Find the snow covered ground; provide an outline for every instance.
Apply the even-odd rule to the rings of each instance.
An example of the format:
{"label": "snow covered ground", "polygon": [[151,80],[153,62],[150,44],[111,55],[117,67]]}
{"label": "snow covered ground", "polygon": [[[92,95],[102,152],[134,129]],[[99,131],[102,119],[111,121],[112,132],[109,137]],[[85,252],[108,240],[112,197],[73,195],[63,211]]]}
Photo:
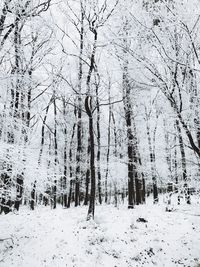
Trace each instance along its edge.
{"label": "snow covered ground", "polygon": [[[18,215],[12,213],[0,216],[0,267],[65,267],[93,267],[97,266],[110,267],[117,267],[156,266],[161,267],[186,266],[190,267],[195,266],[200,266],[200,204],[194,202],[191,206],[187,205],[175,206],[175,210],[171,212],[166,212],[164,204],[153,205],[147,202],[147,205],[136,206],[134,210],[128,210],[125,205],[115,209],[114,205],[104,206],[97,206],[96,209],[95,221],[86,222],[87,207],[83,207],[64,209],[60,208],[51,211],[49,207],[38,207],[34,212],[30,211],[26,208],[22,208]],[[149,222],[137,222],[138,217],[144,218]]]}

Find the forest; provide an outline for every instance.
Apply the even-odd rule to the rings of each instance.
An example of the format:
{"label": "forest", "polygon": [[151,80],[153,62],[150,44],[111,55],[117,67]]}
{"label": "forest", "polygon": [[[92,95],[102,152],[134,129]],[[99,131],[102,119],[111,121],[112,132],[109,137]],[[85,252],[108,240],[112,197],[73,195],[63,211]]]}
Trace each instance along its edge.
{"label": "forest", "polygon": [[0,266],[40,267],[91,267],[180,266],[195,267],[200,266],[200,72],[200,0],[195,0],[0,0]]}

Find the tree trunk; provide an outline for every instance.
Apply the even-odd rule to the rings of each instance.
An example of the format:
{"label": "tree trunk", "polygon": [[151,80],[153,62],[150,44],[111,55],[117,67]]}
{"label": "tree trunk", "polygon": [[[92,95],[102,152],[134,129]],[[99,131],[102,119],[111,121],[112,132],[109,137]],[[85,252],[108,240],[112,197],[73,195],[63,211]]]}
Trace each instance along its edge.
{"label": "tree trunk", "polygon": [[78,83],[78,98],[77,117],[77,144],[76,163],[76,169],[75,188],[75,207],[79,205],[80,203],[80,190],[81,170],[81,165],[82,145],[82,110],[81,93],[82,85],[83,67],[82,56],[83,52],[84,42],[84,11],[82,1],[80,2],[81,8],[81,16],[80,23],[81,21],[80,36],[80,43],[79,60],[79,64]]}
{"label": "tree trunk", "polygon": [[95,192],[96,188],[95,173],[95,161],[94,144],[94,139],[93,124],[93,120],[92,116],[90,117],[89,118],[89,130],[90,138],[91,148],[90,159],[90,163],[91,181],[90,199],[89,207],[88,211],[87,220],[90,220],[92,217],[94,220],[95,202]]}
{"label": "tree trunk", "polygon": [[95,203],[96,180],[95,175],[95,156],[94,139],[93,118],[92,103],[92,99],[90,89],[90,85],[92,73],[95,68],[95,58],[97,39],[97,30],[94,26],[92,23],[89,30],[93,33],[94,37],[93,47],[90,59],[90,64],[86,82],[87,88],[87,96],[85,100],[85,106],[86,112],[89,118],[89,129],[90,149],[90,172],[91,180],[90,197],[89,210],[88,208],[87,220],[94,219]]}
{"label": "tree trunk", "polygon": [[87,156],[87,167],[86,176],[85,187],[86,185],[85,192],[84,205],[88,205],[89,197],[89,191],[90,175],[90,165],[89,167],[90,163],[90,138],[88,138]]}
{"label": "tree trunk", "polygon": [[[63,188],[62,188],[63,190],[63,205],[66,209],[67,205],[67,127],[65,122],[64,129],[64,164],[63,181],[63,186],[62,184]],[[66,106],[65,99],[63,99],[63,112],[64,120],[66,120]]]}
{"label": "tree trunk", "polygon": [[101,141],[100,124],[100,110],[99,103],[98,86],[100,85],[96,84],[96,99],[97,115],[97,142],[98,146],[97,153],[97,170],[98,186],[98,193],[99,203],[102,204],[102,200],[101,183],[101,170],[100,166],[101,154]]}
{"label": "tree trunk", "polygon": [[16,180],[17,184],[16,185],[17,189],[17,193],[15,202],[14,207],[18,212],[21,201],[22,202],[23,186],[23,181],[24,177],[23,176],[23,172],[21,175],[17,175],[17,182]]}
{"label": "tree trunk", "polygon": [[53,203],[52,207],[54,208],[52,209],[56,209],[57,201],[57,180],[54,180],[54,184],[52,190]]}
{"label": "tree trunk", "polygon": [[167,164],[169,173],[169,180],[172,180],[172,162],[171,151],[169,141],[170,141],[169,138],[169,133],[167,131],[167,127],[165,119],[164,119],[163,123],[164,125],[164,129],[165,143],[166,159]]}
{"label": "tree trunk", "polygon": [[178,134],[179,144],[181,156],[182,175],[184,183],[184,187],[186,202],[187,204],[191,204],[190,196],[188,187],[187,174],[186,162],[186,158],[184,146],[182,134],[181,129],[179,122],[179,120],[176,120],[176,126]]}
{"label": "tree trunk", "polygon": [[36,182],[35,180],[31,193],[31,197],[30,206],[31,210],[34,210],[36,199]]}
{"label": "tree trunk", "polygon": [[128,208],[130,209],[134,208],[135,197],[134,184],[135,173],[136,167],[134,161],[134,138],[132,130],[132,119],[131,121],[132,113],[132,107],[130,97],[130,87],[128,79],[128,69],[127,62],[126,62],[124,67],[123,74],[123,84],[124,102],[125,118],[126,124],[127,138],[127,142],[128,162]]}
{"label": "tree trunk", "polygon": [[70,144],[69,156],[70,166],[69,165],[70,173],[70,186],[68,198],[67,208],[70,208],[72,198],[73,184],[74,184],[73,177],[73,170],[72,166],[73,162],[72,153],[73,146],[72,148],[73,144],[73,141],[75,133],[75,131],[76,123],[74,123],[72,131],[72,134]]}
{"label": "tree trunk", "polygon": [[105,203],[109,202],[108,201],[108,177],[109,167],[110,151],[111,134],[111,113],[112,115],[110,100],[110,85],[109,87],[109,112],[108,129],[108,135],[107,139],[108,137],[107,144],[107,157],[106,155],[107,165],[105,179]]}
{"label": "tree trunk", "polygon": [[[178,177],[178,171],[177,156],[177,151],[176,142],[177,138],[175,134],[174,141],[174,146],[175,144],[174,153],[173,166],[174,178],[176,186],[175,188],[175,192],[178,193],[178,182],[179,184]],[[176,128],[176,125],[175,126]]]}

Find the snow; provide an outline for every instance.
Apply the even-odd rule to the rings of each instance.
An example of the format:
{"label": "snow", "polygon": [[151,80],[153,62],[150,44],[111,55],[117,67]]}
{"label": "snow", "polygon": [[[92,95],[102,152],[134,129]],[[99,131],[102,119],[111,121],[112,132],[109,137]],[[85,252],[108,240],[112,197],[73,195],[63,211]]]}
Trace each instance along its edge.
{"label": "snow", "polygon": [[[22,207],[18,214],[12,213],[0,216],[0,267],[62,267],[66,266],[71,267],[94,267],[96,266],[115,267],[160,266],[172,267],[177,266],[194,267],[200,265],[200,211],[199,204],[193,200],[193,205],[187,205],[183,204],[177,207],[174,203],[172,212],[165,212],[166,205],[163,203],[156,205],[151,204],[151,199],[147,204],[138,206],[132,210],[128,210],[126,206],[122,205],[116,208],[112,205],[96,206],[95,221],[86,221],[87,207],[82,207],[66,209],[59,207],[55,210],[51,210],[46,207],[37,207],[35,211],[29,211],[27,207]],[[148,222],[138,222],[137,218],[144,218]]]}

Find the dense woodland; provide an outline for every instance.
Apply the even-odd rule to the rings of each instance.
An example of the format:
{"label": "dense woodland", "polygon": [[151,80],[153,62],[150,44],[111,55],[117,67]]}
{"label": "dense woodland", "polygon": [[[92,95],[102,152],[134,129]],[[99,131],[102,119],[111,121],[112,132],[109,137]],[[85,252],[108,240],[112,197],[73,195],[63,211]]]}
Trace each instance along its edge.
{"label": "dense woodland", "polygon": [[87,220],[94,218],[95,205],[127,203],[129,210],[140,204],[145,204],[147,198],[152,197],[153,204],[159,202],[161,194],[167,193],[169,203],[171,195],[176,194],[178,204],[184,203],[191,204],[191,194],[199,194],[200,180],[200,0],[179,0],[68,0],[1,0],[0,6],[0,213],[20,210],[21,206],[27,205],[33,210],[40,205],[55,209],[59,204],[66,208],[88,205]]}

